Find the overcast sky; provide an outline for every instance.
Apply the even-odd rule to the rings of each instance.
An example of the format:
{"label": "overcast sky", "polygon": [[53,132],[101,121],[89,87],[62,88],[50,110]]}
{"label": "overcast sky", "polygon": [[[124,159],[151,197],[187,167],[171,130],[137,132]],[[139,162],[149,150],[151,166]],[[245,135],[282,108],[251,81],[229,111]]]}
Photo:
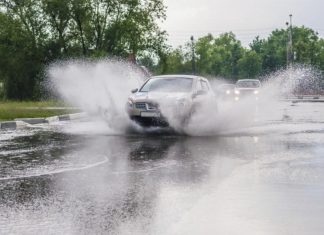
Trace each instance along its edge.
{"label": "overcast sky", "polygon": [[267,37],[272,30],[276,28],[285,28],[285,22],[289,20],[289,14],[293,14],[293,25],[303,25],[317,30],[322,37],[324,36],[324,0],[163,0],[167,8],[167,20],[162,24],[162,28],[168,31],[169,37],[169,43],[173,46],[183,45],[193,34],[196,38],[210,33],[217,35],[223,32],[233,31],[242,42],[244,46],[248,46],[255,36]]}

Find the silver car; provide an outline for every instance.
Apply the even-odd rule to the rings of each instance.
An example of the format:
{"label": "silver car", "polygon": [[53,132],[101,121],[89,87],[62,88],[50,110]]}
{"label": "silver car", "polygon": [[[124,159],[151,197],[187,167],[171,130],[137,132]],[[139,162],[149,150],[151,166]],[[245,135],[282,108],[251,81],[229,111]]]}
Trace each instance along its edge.
{"label": "silver car", "polygon": [[126,109],[130,118],[142,126],[169,126],[169,119],[176,119],[185,124],[185,123],[197,109],[198,106],[206,99],[211,99],[215,100],[215,96],[207,79],[199,76],[181,75],[165,75],[163,76],[156,76],[149,79],[138,89],[131,90],[133,94],[129,97],[126,107]]}
{"label": "silver car", "polygon": [[259,80],[255,79],[241,79],[236,82],[234,92],[235,96],[235,100],[237,101],[243,98],[248,97],[253,98],[256,100],[258,100],[261,86],[261,82]]}

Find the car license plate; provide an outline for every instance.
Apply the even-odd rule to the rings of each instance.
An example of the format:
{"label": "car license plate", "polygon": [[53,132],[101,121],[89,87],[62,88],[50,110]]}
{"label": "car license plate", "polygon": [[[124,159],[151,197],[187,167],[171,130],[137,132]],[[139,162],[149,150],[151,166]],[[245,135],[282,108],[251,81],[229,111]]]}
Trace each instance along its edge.
{"label": "car license plate", "polygon": [[160,113],[156,112],[141,112],[141,117],[160,117]]}

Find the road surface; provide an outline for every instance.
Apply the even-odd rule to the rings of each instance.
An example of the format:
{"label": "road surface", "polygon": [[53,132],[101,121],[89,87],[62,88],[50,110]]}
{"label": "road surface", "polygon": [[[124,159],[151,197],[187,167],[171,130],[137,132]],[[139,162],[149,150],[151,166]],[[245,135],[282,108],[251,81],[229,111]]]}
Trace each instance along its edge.
{"label": "road surface", "polygon": [[275,114],[260,115],[255,125],[207,137],[182,136],[169,133],[132,134],[116,135],[107,134],[100,125],[95,129],[91,123],[64,123],[49,125],[39,125],[28,130],[4,131],[0,132],[0,234],[259,234],[324,234],[324,103],[302,103],[292,105],[288,102],[283,102]]}

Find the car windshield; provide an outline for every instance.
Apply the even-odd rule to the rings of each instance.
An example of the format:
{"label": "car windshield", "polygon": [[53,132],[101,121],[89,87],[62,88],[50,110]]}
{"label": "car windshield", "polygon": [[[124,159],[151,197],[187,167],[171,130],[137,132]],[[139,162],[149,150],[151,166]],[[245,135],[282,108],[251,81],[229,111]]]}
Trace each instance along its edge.
{"label": "car windshield", "polygon": [[238,81],[236,85],[236,87],[241,88],[259,88],[261,84],[260,83],[259,81]]}
{"label": "car windshield", "polygon": [[192,89],[193,78],[174,77],[176,78],[153,78],[148,81],[141,89],[140,91],[143,92],[190,92]]}

